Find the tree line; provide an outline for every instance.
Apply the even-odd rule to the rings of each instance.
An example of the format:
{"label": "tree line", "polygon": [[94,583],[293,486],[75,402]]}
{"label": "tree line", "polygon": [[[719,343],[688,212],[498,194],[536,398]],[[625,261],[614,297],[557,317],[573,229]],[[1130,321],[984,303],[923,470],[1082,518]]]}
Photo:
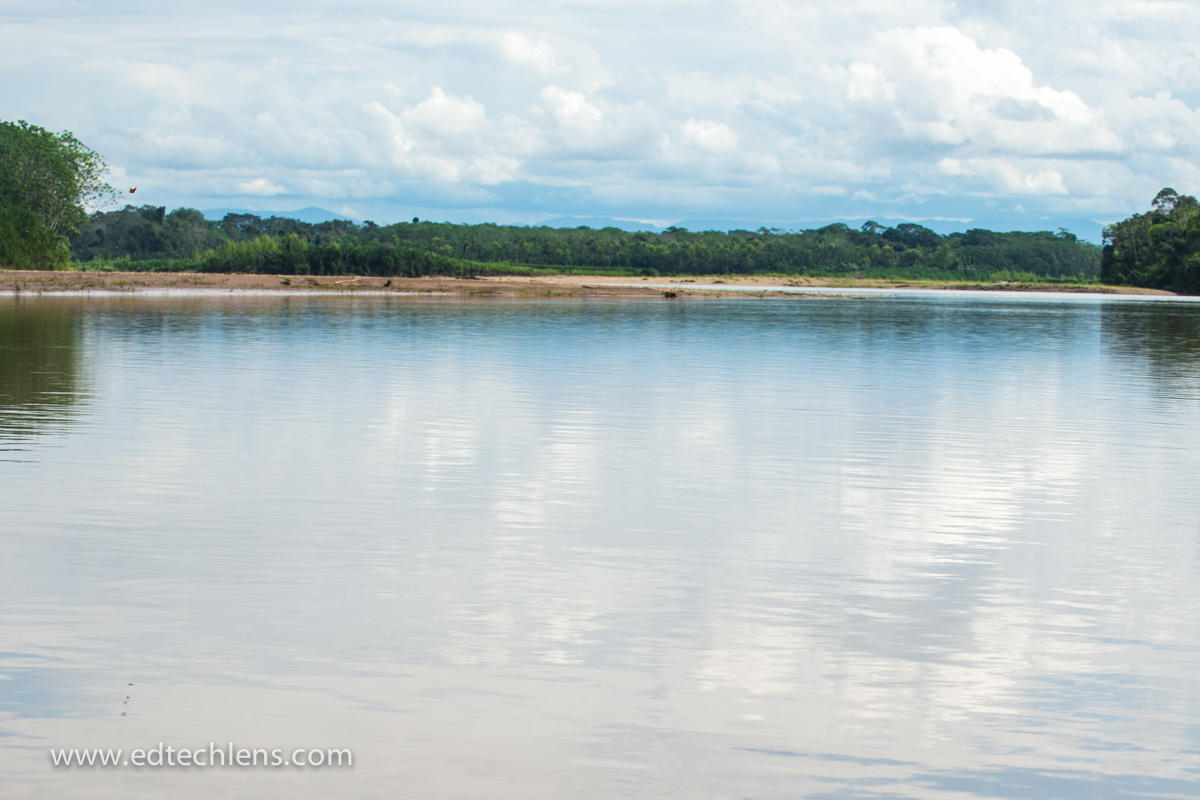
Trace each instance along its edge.
{"label": "tree line", "polygon": [[332,221],[314,224],[286,218],[228,213],[222,220],[207,220],[198,210],[183,208],[167,213],[165,207],[127,206],[121,210],[94,213],[69,240],[74,258],[80,261],[123,259],[133,268],[189,268],[211,271],[277,272],[291,274],[428,274],[427,269],[459,274],[479,269],[490,271],[542,269],[561,271],[602,270],[646,275],[768,273],[801,274],[854,274],[987,280],[993,278],[1091,280],[1098,276],[1100,249],[1067,232],[1001,233],[978,229],[944,235],[912,222],[889,227],[869,221],[856,229],[840,223],[794,233],[775,229],[695,232],[673,226],[660,233],[628,232],[613,227],[598,229],[439,223],[417,220],[381,226],[371,222]]}

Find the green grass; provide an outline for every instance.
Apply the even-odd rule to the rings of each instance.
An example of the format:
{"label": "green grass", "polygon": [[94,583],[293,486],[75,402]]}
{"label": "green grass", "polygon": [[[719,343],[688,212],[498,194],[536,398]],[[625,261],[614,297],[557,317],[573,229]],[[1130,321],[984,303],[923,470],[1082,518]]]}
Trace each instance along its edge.
{"label": "green grass", "polygon": [[200,271],[200,262],[195,259],[159,259],[133,260],[126,256],[113,259],[95,259],[85,262],[73,262],[71,268],[76,271],[93,272],[187,272]]}

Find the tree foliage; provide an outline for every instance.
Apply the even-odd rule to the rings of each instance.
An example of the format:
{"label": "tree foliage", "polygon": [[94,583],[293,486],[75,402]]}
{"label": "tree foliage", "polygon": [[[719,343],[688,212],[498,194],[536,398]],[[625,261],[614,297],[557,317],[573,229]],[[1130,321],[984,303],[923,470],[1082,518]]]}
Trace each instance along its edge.
{"label": "tree foliage", "polygon": [[66,235],[75,232],[87,218],[85,205],[95,203],[111,195],[111,189],[102,179],[107,166],[102,158],[68,131],[54,133],[23,121],[14,122],[0,121],[0,265],[25,268],[62,266],[70,259]]}
{"label": "tree foliage", "polygon": [[462,262],[491,264],[491,270],[543,268],[561,271],[607,270],[646,274],[713,274],[734,273],[843,274],[983,280],[997,275],[1018,278],[1095,279],[1099,268],[1099,248],[1064,232],[998,233],[979,229],[943,236],[918,224],[906,223],[890,228],[870,221],[857,230],[840,223],[813,230],[786,233],[777,230],[692,232],[677,226],[655,233],[581,227],[573,229],[493,225],[463,225],[417,221],[384,226],[340,221],[310,224],[291,219],[230,213],[219,221],[207,221],[195,210],[127,206],[124,210],[93,215],[71,242],[78,260],[130,258],[132,263],[184,258],[208,270],[324,274],[430,274],[424,270],[462,271]]}
{"label": "tree foliage", "polygon": [[1163,188],[1153,200],[1149,212],[1132,216],[1105,229],[1100,278],[1107,283],[1165,289],[1186,294],[1200,294],[1200,206],[1195,197],[1180,194],[1171,188]]}

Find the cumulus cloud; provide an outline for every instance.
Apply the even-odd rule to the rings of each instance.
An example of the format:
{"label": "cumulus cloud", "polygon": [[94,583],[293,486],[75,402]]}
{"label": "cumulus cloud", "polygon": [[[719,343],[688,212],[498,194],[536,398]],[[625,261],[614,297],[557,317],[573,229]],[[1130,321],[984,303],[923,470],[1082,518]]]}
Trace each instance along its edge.
{"label": "cumulus cloud", "polygon": [[401,114],[402,121],[411,128],[445,139],[460,139],[479,135],[488,123],[483,105],[468,97],[449,97],[440,87],[434,86],[429,97]]}
{"label": "cumulus cloud", "polygon": [[532,41],[520,32],[508,32],[503,35],[502,42],[502,51],[506,59],[513,65],[530,68],[543,76],[548,75],[556,70],[555,56],[552,47],[546,42],[542,40]]}
{"label": "cumulus cloud", "polygon": [[702,149],[711,153],[728,153],[733,151],[737,148],[738,142],[737,134],[726,124],[707,120],[699,120],[690,118],[682,125],[682,132],[685,139]]}
{"label": "cumulus cloud", "polygon": [[1058,170],[1041,165],[1003,159],[986,158],[962,160],[955,158],[945,158],[938,162],[937,167],[944,175],[969,178],[982,178],[984,182],[981,188],[986,191],[998,191],[1011,195],[1022,195],[1067,194],[1063,174]]}
{"label": "cumulus cloud", "polygon": [[355,0],[333,13],[311,1],[140,7],[137,13],[49,0],[8,14],[0,32],[0,106],[7,116],[73,130],[158,203],[223,206],[245,197],[287,198],[299,205],[330,203],[369,209],[376,220],[407,218],[416,207],[452,218],[460,211],[497,219],[577,214],[669,219],[691,215],[776,221],[847,217],[972,219],[984,225],[998,209],[1045,227],[1043,220],[1124,215],[1143,206],[1163,184],[1195,193],[1200,132],[1200,9],[1192,3],[1077,0],[996,2],[845,0],[835,5],[772,0],[681,4],[672,0],[566,4],[551,14],[534,5],[461,1],[401,10],[381,0]]}
{"label": "cumulus cloud", "polygon": [[382,128],[384,135],[381,141],[391,165],[401,171],[407,179],[440,184],[458,184],[472,181],[486,187],[514,180],[521,166],[520,155],[530,149],[530,133],[520,121],[507,115],[490,118],[484,106],[473,98],[450,95],[440,87],[433,87],[428,97],[408,107],[394,110],[378,100],[365,104],[364,109]]}
{"label": "cumulus cloud", "polygon": [[539,119],[543,122],[545,134],[544,147],[541,155],[546,158],[591,161],[598,163],[620,160],[651,159],[655,155],[660,138],[654,110],[644,103],[624,103],[607,101],[601,93],[589,94],[551,84],[538,93],[541,104]]}
{"label": "cumulus cloud", "polygon": [[553,118],[567,133],[587,138],[593,136],[603,124],[605,116],[604,112],[579,92],[567,90],[556,86],[547,86],[540,94],[541,99],[550,111]]}
{"label": "cumulus cloud", "polygon": [[896,123],[896,132],[906,138],[1016,155],[1105,152],[1120,151],[1122,143],[1099,112],[1089,107],[1075,92],[1036,84],[1033,74],[1016,53],[1006,49],[987,50],[956,28],[941,27],[887,30],[877,35],[871,57],[874,62],[854,61],[846,71],[846,95],[853,102],[885,105]]}
{"label": "cumulus cloud", "polygon": [[284,187],[264,177],[259,177],[251,180],[239,182],[236,186],[237,193],[246,195],[269,196],[285,194],[287,191]]}

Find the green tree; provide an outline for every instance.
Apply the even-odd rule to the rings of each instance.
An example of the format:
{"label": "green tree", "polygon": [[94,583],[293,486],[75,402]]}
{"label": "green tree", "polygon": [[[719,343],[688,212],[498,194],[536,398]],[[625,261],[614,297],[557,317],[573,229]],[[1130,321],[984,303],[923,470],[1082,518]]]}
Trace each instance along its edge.
{"label": "green tree", "polygon": [[1177,191],[1170,187],[1166,187],[1160,191],[1152,201],[1152,207],[1154,211],[1162,213],[1171,213],[1179,204],[1182,198]]}
{"label": "green tree", "polygon": [[0,121],[0,265],[22,268],[58,267],[70,260],[66,235],[76,231],[87,218],[85,206],[113,196],[112,189],[102,180],[107,167],[102,158],[68,131],[54,133],[23,121],[14,122]]}
{"label": "green tree", "polygon": [[1137,214],[1106,229],[1100,277],[1106,282],[1160,288],[1188,294],[1200,294],[1200,206],[1194,196],[1181,195],[1171,188],[1165,188],[1152,200],[1150,213]]}

